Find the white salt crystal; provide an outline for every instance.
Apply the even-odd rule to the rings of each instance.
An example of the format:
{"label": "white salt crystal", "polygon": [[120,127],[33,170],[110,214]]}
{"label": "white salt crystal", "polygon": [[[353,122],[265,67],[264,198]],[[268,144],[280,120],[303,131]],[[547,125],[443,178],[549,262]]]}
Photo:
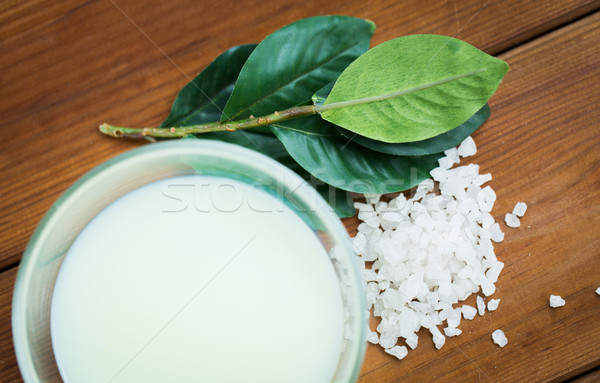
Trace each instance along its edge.
{"label": "white salt crystal", "polygon": [[483,229],[488,230],[490,230],[493,225],[494,225],[495,221],[492,215],[488,213],[486,213],[479,217],[478,222],[480,222]]}
{"label": "white salt crystal", "polygon": [[402,359],[407,356],[408,352],[407,348],[404,346],[394,346],[394,347],[386,349],[384,349],[385,352],[392,355],[401,360]]}
{"label": "white salt crystal", "polygon": [[405,337],[405,341],[408,346],[412,349],[414,350],[417,347],[418,343],[418,337],[416,333],[412,333]]}
{"label": "white salt crystal", "polygon": [[380,201],[381,195],[381,194],[364,194],[365,199],[368,204],[375,204]]}
{"label": "white salt crystal", "polygon": [[483,274],[482,273],[479,277],[480,285],[483,293],[486,297],[492,295],[495,291],[495,287],[493,283]]}
{"label": "white salt crystal", "polygon": [[492,299],[488,302],[487,307],[488,311],[494,311],[498,308],[500,300],[501,299]]}
{"label": "white salt crystal", "polygon": [[473,182],[474,185],[479,186],[491,180],[492,180],[492,175],[489,173],[485,174],[478,175],[476,176]]}
{"label": "white salt crystal", "polygon": [[366,299],[368,304],[374,304],[376,300],[379,295],[380,290],[378,284],[375,282],[368,282],[366,288]]}
{"label": "white salt crystal", "polygon": [[507,213],[505,217],[505,221],[508,227],[516,228],[520,226],[520,221],[518,217],[514,214],[510,213]]}
{"label": "white salt crystal", "polygon": [[391,348],[396,345],[398,339],[395,337],[385,334],[387,333],[382,333],[379,339],[379,344],[386,349]]}
{"label": "white salt crystal", "polygon": [[415,193],[419,194],[421,192],[429,192],[433,190],[434,188],[434,181],[431,179],[426,179],[419,184],[417,188],[417,192]]}
{"label": "white salt crystal", "polygon": [[441,349],[445,343],[445,338],[444,336],[435,325],[430,325],[429,327],[427,326],[423,326],[427,328],[429,328],[428,329],[432,335],[434,345],[437,349]]}
{"label": "white salt crystal", "polygon": [[351,242],[353,246],[354,250],[357,254],[363,254],[364,251],[366,246],[367,240],[367,239],[364,233],[359,232],[356,236],[351,239]]}
{"label": "white salt crystal", "polygon": [[499,329],[496,329],[492,334],[492,338],[494,343],[501,347],[504,347],[508,342],[508,341],[503,331]]}
{"label": "white salt crystal", "polygon": [[404,215],[400,214],[402,213],[388,211],[388,212],[383,213],[381,216],[381,221],[384,222],[395,223],[399,223],[403,221],[404,219]]}
{"label": "white salt crystal", "polygon": [[504,266],[504,262],[495,261],[487,271],[486,276],[490,282],[495,283],[498,279],[500,273]]}
{"label": "white salt crystal", "polygon": [[413,278],[410,278],[405,280],[400,284],[399,290],[405,297],[407,301],[411,301],[412,300],[417,296],[419,289],[419,284],[417,280]]}
{"label": "white salt crystal", "polygon": [[358,225],[357,229],[359,233],[370,234],[373,230],[374,229],[366,224],[367,223],[362,222]]}
{"label": "white salt crystal", "polygon": [[388,203],[383,201],[378,201],[374,206],[375,211],[379,213],[382,213],[388,210]]}
{"label": "white salt crystal", "polygon": [[372,331],[368,330],[368,332],[367,341],[373,344],[379,344],[379,337],[377,333],[377,332]]}
{"label": "white salt crystal", "polygon": [[406,206],[406,197],[401,192],[399,195],[391,200],[388,205],[388,208],[393,209],[401,210],[402,209]]}
{"label": "white salt crystal", "polygon": [[500,227],[498,223],[493,223],[491,227],[490,226],[490,231],[491,235],[490,236],[491,240],[498,243],[503,241],[505,236]]}
{"label": "white salt crystal", "polygon": [[467,305],[463,305],[461,308],[462,316],[463,314],[464,319],[468,320],[472,320],[475,316],[477,313],[477,309],[471,306]]}
{"label": "white salt crystal", "polygon": [[457,164],[461,161],[460,160],[457,148],[452,148],[444,151],[445,156],[446,156],[453,161],[453,163]]}
{"label": "white salt crystal", "polygon": [[450,327],[447,327],[443,329],[446,336],[451,337],[460,335],[463,332],[459,329]]}
{"label": "white salt crystal", "polygon": [[485,309],[486,307],[484,299],[481,296],[477,296],[476,299],[477,308],[478,312],[479,315],[482,316],[485,314]]}
{"label": "white salt crystal", "polygon": [[373,281],[377,281],[378,279],[377,272],[373,269],[363,269],[363,279],[368,282]]}
{"label": "white salt crystal", "polygon": [[566,302],[565,301],[561,296],[554,295],[550,295],[549,302],[550,307],[554,308],[564,306]]}
{"label": "white salt crystal", "polygon": [[356,202],[354,204],[354,208],[359,210],[360,211],[369,211],[373,212],[374,210],[374,209],[373,205],[364,203]]}
{"label": "white salt crystal", "polygon": [[595,291],[599,296],[600,294],[600,287],[598,287]]}
{"label": "white salt crystal", "polygon": [[475,143],[473,139],[469,136],[458,146],[457,153],[462,157],[466,157],[474,155],[477,151]]}
{"label": "white salt crystal", "polygon": [[[376,216],[371,216],[363,221],[365,223],[369,226],[375,229],[379,228],[381,222],[378,216],[374,215]],[[371,214],[376,214],[374,213],[373,213]]]}
{"label": "white salt crystal", "polygon": [[455,309],[450,312],[448,316],[447,323],[448,327],[450,327],[454,328],[458,327],[460,323],[462,309]]}
{"label": "white salt crystal", "polygon": [[477,201],[480,208],[482,212],[488,213],[492,210],[494,203],[496,199],[496,195],[494,191],[490,186],[485,186],[477,195]]}
{"label": "white salt crystal", "polygon": [[448,157],[443,157],[439,159],[438,158],[439,167],[443,169],[450,169],[454,163],[452,159]]}
{"label": "white salt crystal", "polygon": [[379,285],[380,290],[384,291],[388,289],[390,285],[390,281],[388,280],[384,280],[380,282]]}
{"label": "white salt crystal", "polygon": [[519,217],[522,217],[525,213],[527,209],[527,207],[526,203],[522,202],[518,202],[515,206],[512,213]]}
{"label": "white salt crystal", "polygon": [[434,180],[438,182],[445,182],[447,179],[448,175],[448,171],[446,168],[442,167],[437,167],[439,168],[434,168],[430,173]]}

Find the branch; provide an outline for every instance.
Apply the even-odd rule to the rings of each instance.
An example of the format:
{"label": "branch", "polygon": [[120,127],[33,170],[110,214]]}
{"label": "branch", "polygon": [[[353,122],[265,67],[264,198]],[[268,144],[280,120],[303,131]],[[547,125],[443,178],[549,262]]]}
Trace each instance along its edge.
{"label": "branch", "polygon": [[261,117],[255,117],[251,116],[247,119],[222,123],[220,122],[215,122],[198,125],[164,128],[147,127],[143,128],[137,128],[119,127],[104,123],[99,128],[100,132],[110,136],[120,138],[120,137],[137,139],[146,137],[165,138],[179,138],[194,134],[206,133],[210,132],[233,131],[240,129],[247,129],[262,126],[267,126],[276,123],[304,116],[315,114],[316,112],[314,105],[296,107],[273,113],[269,115]]}

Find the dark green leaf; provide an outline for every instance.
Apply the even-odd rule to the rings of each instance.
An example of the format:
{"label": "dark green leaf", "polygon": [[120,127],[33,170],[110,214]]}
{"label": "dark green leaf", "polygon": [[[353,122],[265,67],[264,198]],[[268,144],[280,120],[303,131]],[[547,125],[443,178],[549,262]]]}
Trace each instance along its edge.
{"label": "dark green leaf", "polygon": [[263,40],[250,56],[243,67],[230,98],[221,117],[222,121],[247,118],[251,115],[261,116],[309,102],[314,92],[335,79],[353,61],[368,49],[371,37],[374,31],[374,24],[370,21],[344,16],[321,16],[299,20],[276,31]]}
{"label": "dark green leaf", "polygon": [[[429,177],[429,171],[438,166],[437,159],[442,156],[438,154],[418,157],[407,157],[397,156],[376,152],[356,144],[340,135],[337,128],[316,116],[311,116],[297,120],[290,120],[272,127],[273,131],[283,144],[294,159],[305,169],[315,177],[337,188],[349,191],[363,193],[389,193],[409,189]],[[301,133],[308,130],[309,134]]]}
{"label": "dark green leaf", "polygon": [[489,117],[491,111],[487,104],[464,123],[458,127],[434,137],[425,140],[405,143],[387,143],[367,138],[343,129],[342,134],[356,143],[369,149],[388,154],[406,156],[420,156],[442,152],[458,145],[469,136],[485,122]]}
{"label": "dark green leaf", "polygon": [[252,43],[231,48],[223,53],[181,90],[174,102],[170,113],[166,120],[160,125],[161,128],[193,125],[210,122],[219,121],[222,111],[226,104],[241,69],[248,58],[257,45]]}
{"label": "dark green leaf", "polygon": [[431,35],[413,35],[390,40],[373,48],[353,62],[339,77],[321,109],[321,114],[324,119],[360,135],[380,141],[394,143],[420,141],[433,137],[457,127],[482,108],[493,94],[508,69],[508,65],[502,60],[495,58],[460,40],[451,37]]}
{"label": "dark green leaf", "polygon": [[[351,193],[323,183],[319,183],[321,184],[313,185],[317,191],[328,203],[332,207],[339,218],[345,218],[353,216],[356,212]],[[310,180],[314,180],[313,176]],[[305,171],[306,174],[309,174]]]}

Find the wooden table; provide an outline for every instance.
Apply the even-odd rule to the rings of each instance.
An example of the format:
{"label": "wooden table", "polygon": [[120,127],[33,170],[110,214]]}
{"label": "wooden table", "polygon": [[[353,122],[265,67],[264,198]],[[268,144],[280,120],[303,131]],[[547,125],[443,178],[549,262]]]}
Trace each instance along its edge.
{"label": "wooden table", "polygon": [[[460,324],[464,334],[451,340],[438,352],[424,334],[417,349],[401,362],[369,344],[359,382],[512,382],[563,381],[574,377],[577,382],[600,381],[600,297],[594,291],[600,283],[600,1],[578,0],[518,0],[407,1],[335,0],[294,2],[290,0],[191,1],[74,0],[56,1],[21,0],[0,3],[0,327],[0,382],[21,381],[12,346],[10,314],[13,283],[22,253],[37,223],[56,198],[81,175],[99,163],[143,143],[103,137],[95,129],[104,120],[132,126],[157,125],[167,114],[174,96],[185,83],[228,46],[259,41],[269,33],[297,19],[321,14],[342,14],[371,19],[379,26],[372,43],[376,44],[405,34],[430,33],[456,36],[507,61],[512,68],[490,103],[493,116],[474,136],[480,152],[471,160],[494,175],[491,184],[499,197],[492,213],[500,222],[518,200],[530,205],[519,229],[506,228],[506,240],[495,247],[497,255],[506,265],[498,283],[499,310]],[[490,333],[497,328],[503,329],[510,342],[502,349],[492,343]],[[566,306],[557,310],[547,307],[549,294],[558,294],[566,299]],[[349,231],[354,233],[358,220],[354,218],[344,220]]]}

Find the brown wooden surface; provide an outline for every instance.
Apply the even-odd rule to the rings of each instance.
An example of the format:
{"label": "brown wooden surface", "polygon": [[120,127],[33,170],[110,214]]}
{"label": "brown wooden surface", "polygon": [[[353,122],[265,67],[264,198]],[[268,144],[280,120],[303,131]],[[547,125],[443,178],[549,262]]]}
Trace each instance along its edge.
{"label": "brown wooden surface", "polygon": [[[183,85],[217,55],[230,46],[259,41],[272,31],[299,18],[322,14],[344,14],[372,19],[379,25],[373,43],[412,33],[436,33],[457,36],[508,61],[512,68],[491,102],[492,117],[474,136],[480,152],[471,160],[495,176],[491,184],[499,196],[493,212],[498,220],[520,200],[530,206],[520,229],[506,229],[506,240],[495,248],[498,257],[507,264],[498,283],[501,304],[497,311],[461,324],[463,335],[451,339],[437,352],[424,334],[418,348],[401,362],[369,345],[359,382],[436,381],[561,381],[582,373],[581,380],[596,377],[584,373],[600,365],[600,297],[593,292],[600,284],[600,150],[600,88],[600,28],[599,1],[365,1],[307,1],[300,3],[273,0],[225,2],[169,1],[3,1],[0,5],[0,263],[0,280],[0,382],[20,381],[10,338],[10,304],[15,267],[34,228],[55,199],[82,174],[99,163],[140,143],[108,139],[95,132],[98,124],[105,121],[134,126],[158,124],[167,114],[174,96]],[[503,350],[492,343],[490,333],[497,328],[503,329],[510,342]],[[567,301],[565,308],[549,309],[547,302],[549,294],[561,294]],[[357,227],[355,218],[344,221],[351,232]]]}

